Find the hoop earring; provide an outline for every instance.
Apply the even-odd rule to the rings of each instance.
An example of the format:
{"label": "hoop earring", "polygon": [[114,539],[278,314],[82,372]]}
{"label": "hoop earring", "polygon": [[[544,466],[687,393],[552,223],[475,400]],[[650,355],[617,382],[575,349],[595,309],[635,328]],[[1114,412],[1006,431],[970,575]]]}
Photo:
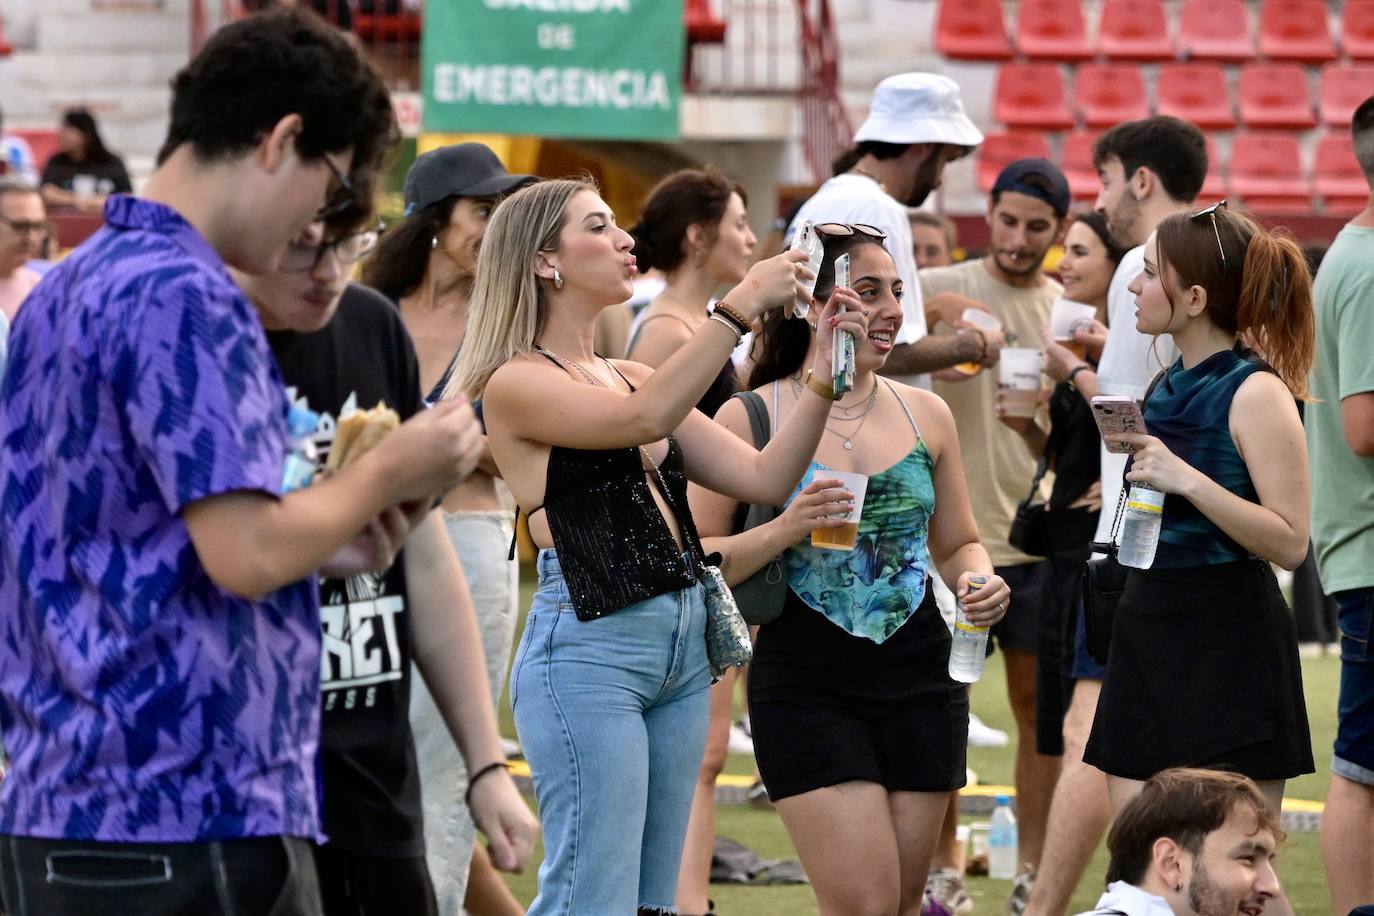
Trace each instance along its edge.
{"label": "hoop earring", "polygon": [[564,286],[564,279],[556,267],[554,271],[553,284],[555,288],[561,290]]}

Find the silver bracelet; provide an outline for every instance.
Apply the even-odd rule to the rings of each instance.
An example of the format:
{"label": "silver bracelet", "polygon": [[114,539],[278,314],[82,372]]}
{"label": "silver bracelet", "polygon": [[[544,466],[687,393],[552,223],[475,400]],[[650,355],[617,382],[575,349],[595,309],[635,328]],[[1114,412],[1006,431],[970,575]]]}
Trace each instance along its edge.
{"label": "silver bracelet", "polygon": [[716,314],[714,311],[710,314],[709,319],[717,322],[728,329],[735,338],[736,346],[743,339],[743,335],[735,324],[723,315]]}

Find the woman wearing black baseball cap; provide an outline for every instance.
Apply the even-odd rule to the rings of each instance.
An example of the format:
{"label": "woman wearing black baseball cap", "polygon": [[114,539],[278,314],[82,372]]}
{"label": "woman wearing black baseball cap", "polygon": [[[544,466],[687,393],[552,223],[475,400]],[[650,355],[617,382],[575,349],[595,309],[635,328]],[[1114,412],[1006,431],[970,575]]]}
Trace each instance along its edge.
{"label": "woman wearing black baseball cap", "polygon": [[[503,197],[537,178],[510,174],[493,151],[483,144],[471,142],[437,148],[418,157],[404,182],[405,219],[383,236],[374,256],[364,265],[363,280],[395,301],[418,354],[421,391],[439,390],[464,338],[479,249],[490,215]],[[467,888],[510,896],[475,840],[475,828],[463,800],[469,777],[445,724],[421,678],[412,692],[411,717],[422,781],[428,862],[442,912],[461,911]],[[499,698],[514,634],[518,587],[517,566],[506,558],[515,520],[497,493],[494,465],[488,460],[443,500],[446,528],[464,569],[482,637],[493,698]],[[503,901],[514,910],[514,898]]]}

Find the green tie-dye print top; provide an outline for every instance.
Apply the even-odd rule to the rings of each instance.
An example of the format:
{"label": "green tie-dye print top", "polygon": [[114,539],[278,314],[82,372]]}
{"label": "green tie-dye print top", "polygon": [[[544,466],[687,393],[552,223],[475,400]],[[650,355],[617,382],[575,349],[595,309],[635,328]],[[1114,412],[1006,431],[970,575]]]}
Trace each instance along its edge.
{"label": "green tie-dye print top", "polygon": [[[869,478],[855,547],[849,551],[812,548],[809,538],[785,552],[790,587],[802,601],[848,632],[881,644],[907,621],[924,600],[927,574],[927,526],[934,509],[933,461],[923,438],[919,440],[913,450],[893,466]],[[814,460],[793,497],[816,477],[829,469]]]}

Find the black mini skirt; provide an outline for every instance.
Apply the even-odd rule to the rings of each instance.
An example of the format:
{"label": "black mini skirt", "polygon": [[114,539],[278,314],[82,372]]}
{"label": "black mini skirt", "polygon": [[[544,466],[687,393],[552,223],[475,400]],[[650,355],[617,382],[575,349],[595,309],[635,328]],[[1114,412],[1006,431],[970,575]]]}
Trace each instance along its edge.
{"label": "black mini skirt", "polygon": [[892,791],[950,791],[964,786],[969,705],[967,688],[947,676],[951,636],[939,612],[928,581],[924,602],[893,635],[881,644],[848,633],[802,601],[789,589],[782,616],[761,628],[748,680],[750,713],[757,764],[765,786],[774,800],[850,781],[872,781]]}
{"label": "black mini skirt", "polygon": [[1189,766],[1236,771],[1257,780],[1280,780],[1315,771],[1293,619],[1268,562],[1251,559],[1206,566],[1131,571],[1114,619],[1106,674],[1084,760],[1109,774],[1141,781],[1168,767]]}

